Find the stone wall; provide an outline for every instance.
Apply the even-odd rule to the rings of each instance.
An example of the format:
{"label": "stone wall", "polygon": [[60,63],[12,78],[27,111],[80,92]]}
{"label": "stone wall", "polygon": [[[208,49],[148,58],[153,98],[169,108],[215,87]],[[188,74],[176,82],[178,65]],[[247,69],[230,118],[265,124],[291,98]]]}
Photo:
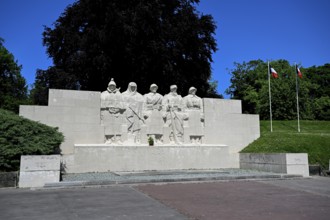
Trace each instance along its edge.
{"label": "stone wall", "polygon": [[220,143],[225,144],[231,147],[231,152],[238,152],[255,140],[260,137],[259,119],[259,115],[249,115],[241,113],[241,100],[231,100],[217,99],[203,98],[204,105],[205,117],[205,144],[216,144]]}
{"label": "stone wall", "polygon": [[59,131],[63,132],[65,139],[61,146],[61,153],[65,155],[74,153],[74,144],[78,143],[87,144],[104,143],[104,129],[100,124],[100,92],[65,90],[49,89],[49,106],[35,106],[21,105],[19,112],[20,115],[29,119],[40,122],[47,125],[59,128]]}
{"label": "stone wall", "polygon": [[[51,126],[58,127],[65,137],[65,141],[61,146],[61,150],[63,162],[69,167],[75,166],[75,150],[74,146],[84,144],[99,145],[104,143],[104,128],[101,124],[100,115],[100,92],[65,90],[49,89],[49,97],[48,106],[20,106],[20,115],[29,119],[43,123]],[[229,148],[225,156],[230,158],[230,167],[239,168],[239,156],[238,152],[260,136],[259,123],[259,115],[246,115],[242,113],[240,100],[227,100],[221,99],[203,98],[204,112],[204,130],[203,145],[225,145]],[[200,157],[207,157],[208,153]]]}
{"label": "stone wall", "polygon": [[234,169],[239,167],[239,152],[255,140],[260,137],[260,132],[259,115],[254,115],[242,114],[241,100],[229,100],[219,99],[203,98],[204,105],[205,117],[205,144],[215,144],[219,143],[229,145],[229,152],[232,162]]}
{"label": "stone wall", "polygon": [[265,154],[259,153],[240,153],[240,168],[245,169],[253,169],[257,170],[277,173],[296,174],[302,175],[305,177],[309,177],[308,156],[306,153],[269,153]]}
{"label": "stone wall", "polygon": [[60,155],[51,155],[45,156],[41,155],[31,156],[23,156],[22,154],[21,158],[20,169],[19,188],[36,187],[43,187],[45,183],[50,183],[59,182],[60,178],[60,167],[61,159]]}
{"label": "stone wall", "polygon": [[228,168],[232,167],[231,160],[228,150],[229,150],[228,146],[221,145],[191,146],[111,146],[103,144],[101,145],[83,145],[75,145],[75,154],[73,164],[66,164],[68,173],[100,172],[117,171],[135,171],[158,170],[203,169],[207,169]]}

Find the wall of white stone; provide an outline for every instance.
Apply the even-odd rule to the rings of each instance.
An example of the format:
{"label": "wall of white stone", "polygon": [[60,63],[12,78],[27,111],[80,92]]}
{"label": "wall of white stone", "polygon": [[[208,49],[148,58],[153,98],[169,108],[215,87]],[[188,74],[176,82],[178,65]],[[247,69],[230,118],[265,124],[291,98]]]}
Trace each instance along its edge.
{"label": "wall of white stone", "polygon": [[101,92],[84,91],[72,90],[66,90],[50,89],[49,92],[48,102],[48,106],[68,106],[75,107],[92,108],[96,108],[100,109],[100,96]]}
{"label": "wall of white stone", "polygon": [[[59,127],[59,130],[64,133],[65,141],[61,146],[62,154],[72,154],[74,150],[73,148],[74,144],[99,144],[104,143],[104,129],[100,124],[100,92],[49,89],[49,106],[20,106],[20,115],[33,120],[52,126]],[[204,144],[225,144],[230,146],[230,152],[238,152],[260,136],[259,123],[259,115],[249,115],[241,114],[241,100],[231,100],[204,98],[205,130]]]}
{"label": "wall of white stone", "polygon": [[43,187],[45,183],[52,183],[60,181],[60,167],[61,155],[51,155],[47,156],[41,155],[37,155],[35,156],[21,156],[20,168],[19,185],[20,188]]}
{"label": "wall of white stone", "polygon": [[238,152],[255,140],[260,137],[259,115],[253,115],[241,114],[241,100],[232,100],[214,99],[204,98],[205,122],[205,144],[214,144],[221,143],[230,146],[232,152]]}
{"label": "wall of white stone", "polygon": [[157,170],[168,170],[191,169],[207,169],[228,168],[232,167],[231,160],[228,152],[229,150],[228,146],[221,145],[195,146],[111,146],[103,144],[101,145],[80,145],[75,145],[75,155],[71,164],[66,164],[68,173],[100,172],[117,171],[134,171]]}
{"label": "wall of white stone", "polygon": [[[87,144],[96,145],[104,143],[104,128],[100,123],[100,92],[49,89],[49,95],[48,106],[20,106],[20,115],[35,121],[59,128],[59,131],[63,132],[65,139],[61,146],[64,162],[69,167],[76,166],[78,161],[82,162],[76,154],[74,144]],[[241,100],[227,100],[221,99],[203,98],[205,121],[203,144],[208,145],[224,145],[228,146],[228,151],[224,155],[231,161],[225,164],[239,168],[239,156],[238,152],[260,136],[259,121],[259,116],[242,114]]]}
{"label": "wall of white stone", "polygon": [[265,154],[261,153],[240,153],[240,168],[245,169],[253,169],[257,170],[277,173],[294,174],[302,175],[302,176],[306,177],[310,176],[309,175],[308,154],[304,153],[269,153]]}
{"label": "wall of white stone", "polygon": [[19,112],[20,115],[29,119],[40,122],[47,125],[59,128],[59,131],[63,132],[65,139],[61,146],[61,154],[72,154],[74,151],[74,143],[90,144],[95,143],[104,143],[104,129],[100,124],[100,92],[65,90],[49,89],[49,106],[35,106],[21,105]]}

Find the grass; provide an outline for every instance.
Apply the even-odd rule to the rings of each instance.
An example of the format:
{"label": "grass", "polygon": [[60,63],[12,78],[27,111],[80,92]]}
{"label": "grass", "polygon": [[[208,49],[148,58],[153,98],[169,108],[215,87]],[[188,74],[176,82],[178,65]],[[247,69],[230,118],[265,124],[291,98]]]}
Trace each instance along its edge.
{"label": "grass", "polygon": [[249,145],[240,152],[245,153],[308,153],[309,161],[310,164],[319,164],[324,169],[329,169],[330,151],[330,121],[300,121],[301,132],[297,132],[297,121],[273,121],[273,132],[270,132],[270,121],[260,121],[260,129],[261,137]]}

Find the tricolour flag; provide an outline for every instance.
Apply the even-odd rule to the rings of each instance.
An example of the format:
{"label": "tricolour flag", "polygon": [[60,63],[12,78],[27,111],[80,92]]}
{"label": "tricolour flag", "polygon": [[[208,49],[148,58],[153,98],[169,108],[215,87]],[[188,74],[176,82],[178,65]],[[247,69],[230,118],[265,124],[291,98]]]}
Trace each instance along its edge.
{"label": "tricolour flag", "polygon": [[270,66],[269,69],[270,67],[270,74],[271,74],[273,78],[278,78],[278,74],[275,70],[275,69]]}
{"label": "tricolour flag", "polygon": [[302,74],[299,68],[298,67],[297,65],[296,67],[296,72],[299,78],[302,78]]}

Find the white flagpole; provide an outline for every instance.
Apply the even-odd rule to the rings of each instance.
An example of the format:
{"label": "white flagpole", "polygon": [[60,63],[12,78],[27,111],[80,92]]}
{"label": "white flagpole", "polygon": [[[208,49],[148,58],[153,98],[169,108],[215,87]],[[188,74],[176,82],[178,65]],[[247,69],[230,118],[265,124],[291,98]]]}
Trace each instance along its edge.
{"label": "white flagpole", "polygon": [[270,71],[269,60],[268,63],[268,74],[267,72],[268,76],[269,92],[269,100],[270,116],[270,122],[271,132],[273,132],[272,119],[272,111],[271,98],[271,94],[270,79]]}
{"label": "white flagpole", "polygon": [[295,67],[296,83],[296,94],[297,110],[298,128],[298,132],[300,132],[300,123],[299,108],[299,90],[298,79],[297,66],[295,62]]}

